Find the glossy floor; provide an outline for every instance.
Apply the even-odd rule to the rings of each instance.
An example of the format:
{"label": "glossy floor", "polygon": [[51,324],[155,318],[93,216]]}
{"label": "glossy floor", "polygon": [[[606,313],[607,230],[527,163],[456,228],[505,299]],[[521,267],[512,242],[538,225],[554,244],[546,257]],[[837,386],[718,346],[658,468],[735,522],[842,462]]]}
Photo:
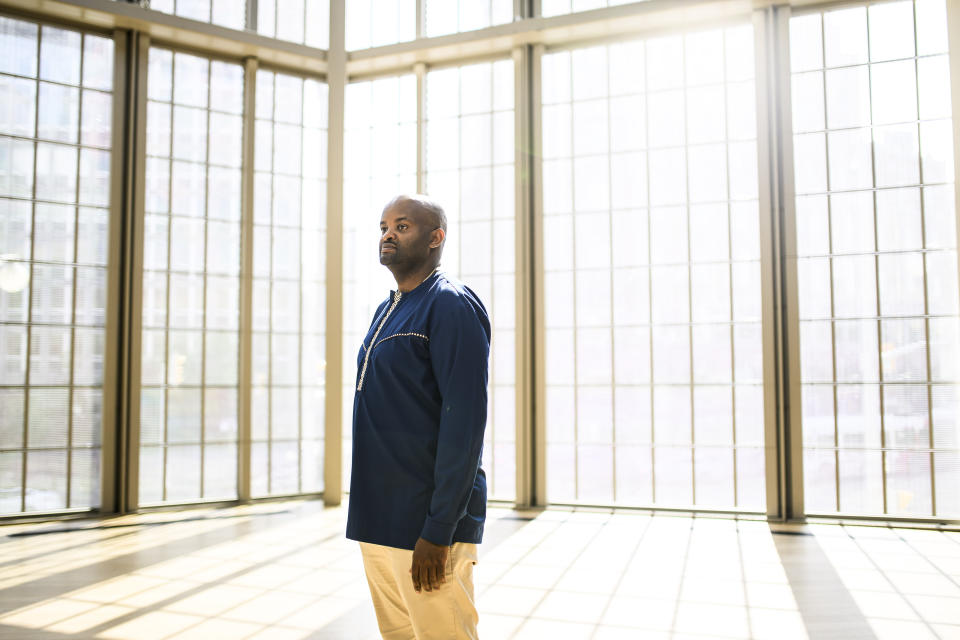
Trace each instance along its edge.
{"label": "glossy floor", "polygon": [[[772,527],[760,521],[645,514],[626,511],[552,509],[533,513],[492,508],[476,577],[483,639],[668,639],[695,638],[770,639],[870,638],[908,640],[960,638],[960,533],[857,526]],[[316,501],[293,501],[240,507],[143,514],[101,520],[5,526],[0,529],[0,638],[210,639],[257,638],[322,638],[360,640],[379,638],[356,544],[343,538],[345,508],[325,509]]]}

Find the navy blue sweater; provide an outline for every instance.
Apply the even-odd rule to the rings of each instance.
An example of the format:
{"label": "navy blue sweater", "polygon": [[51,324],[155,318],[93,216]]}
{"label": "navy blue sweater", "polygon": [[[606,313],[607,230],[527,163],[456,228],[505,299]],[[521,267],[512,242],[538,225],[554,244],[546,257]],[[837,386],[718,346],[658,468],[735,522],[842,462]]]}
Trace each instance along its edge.
{"label": "navy blue sweater", "polygon": [[455,542],[481,542],[486,506],[486,479],[480,466],[487,407],[487,389],[490,325],[486,310],[474,292],[462,284],[437,271],[409,293],[393,292],[379,307],[359,352],[353,414],[353,448],[347,538],[411,551],[420,537],[436,544],[449,545]]}

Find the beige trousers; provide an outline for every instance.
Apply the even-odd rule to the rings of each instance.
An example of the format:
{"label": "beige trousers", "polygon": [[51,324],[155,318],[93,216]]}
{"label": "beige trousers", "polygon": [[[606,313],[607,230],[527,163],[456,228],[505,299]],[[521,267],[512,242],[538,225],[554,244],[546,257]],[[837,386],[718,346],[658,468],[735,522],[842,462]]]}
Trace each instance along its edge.
{"label": "beige trousers", "polygon": [[430,592],[423,590],[419,594],[414,590],[410,572],[413,551],[360,542],[363,562],[380,632],[384,640],[478,640],[477,630],[478,614],[474,603],[473,568],[477,560],[477,544],[455,543],[449,551],[445,571],[446,582],[437,590]]}

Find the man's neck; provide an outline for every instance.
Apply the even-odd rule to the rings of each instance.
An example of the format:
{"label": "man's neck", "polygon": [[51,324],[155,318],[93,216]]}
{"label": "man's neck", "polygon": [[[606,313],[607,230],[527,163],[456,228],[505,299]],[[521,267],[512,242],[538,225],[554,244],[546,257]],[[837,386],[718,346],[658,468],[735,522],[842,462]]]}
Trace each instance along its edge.
{"label": "man's neck", "polygon": [[438,265],[428,263],[414,270],[402,274],[394,272],[393,274],[397,283],[398,290],[403,293],[408,293],[414,289],[431,275],[438,267]]}

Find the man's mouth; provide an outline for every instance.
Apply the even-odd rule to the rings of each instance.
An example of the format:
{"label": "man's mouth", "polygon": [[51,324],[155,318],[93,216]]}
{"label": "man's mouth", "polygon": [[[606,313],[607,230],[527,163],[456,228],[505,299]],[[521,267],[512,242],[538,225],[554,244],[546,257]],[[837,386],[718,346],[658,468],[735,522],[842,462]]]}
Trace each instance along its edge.
{"label": "man's mouth", "polygon": [[396,250],[396,246],[391,244],[385,244],[381,246],[380,251],[381,253],[386,252],[395,252]]}

